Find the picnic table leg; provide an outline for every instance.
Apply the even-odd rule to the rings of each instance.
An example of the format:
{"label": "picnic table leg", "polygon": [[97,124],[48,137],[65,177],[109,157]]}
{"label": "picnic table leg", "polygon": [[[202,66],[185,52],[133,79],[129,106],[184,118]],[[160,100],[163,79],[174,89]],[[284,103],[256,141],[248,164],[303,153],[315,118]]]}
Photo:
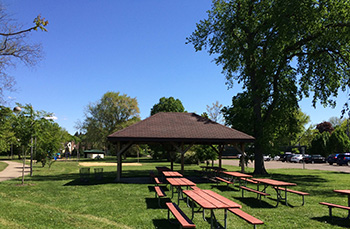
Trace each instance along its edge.
{"label": "picnic table leg", "polygon": [[226,229],[227,227],[227,209],[224,209],[225,213],[224,211],[224,228]]}
{"label": "picnic table leg", "polygon": [[288,206],[287,197],[287,187],[285,185],[285,200],[286,206]]}
{"label": "picnic table leg", "polygon": [[173,189],[173,185],[170,184],[171,187],[172,197],[171,197],[172,199],[174,194]]}
{"label": "picnic table leg", "polygon": [[211,228],[213,228],[213,218],[214,212],[213,214],[213,209],[211,209],[211,216],[210,214],[211,222]]}
{"label": "picnic table leg", "polygon": [[192,216],[191,220],[193,220],[194,216],[194,203],[193,199],[191,204],[192,210]]}
{"label": "picnic table leg", "polygon": [[277,207],[279,204],[280,199],[282,199],[281,194],[281,190],[280,190],[276,187],[273,188],[275,189],[277,196],[277,203],[275,207]]}

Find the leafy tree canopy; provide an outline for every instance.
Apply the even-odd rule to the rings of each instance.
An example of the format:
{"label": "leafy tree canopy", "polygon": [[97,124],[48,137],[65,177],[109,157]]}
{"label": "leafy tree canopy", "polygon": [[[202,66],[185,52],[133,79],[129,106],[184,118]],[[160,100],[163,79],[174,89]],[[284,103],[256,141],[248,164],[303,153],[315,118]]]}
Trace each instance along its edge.
{"label": "leafy tree canopy", "polygon": [[158,103],[154,105],[151,109],[151,115],[153,115],[160,112],[186,112],[182,103],[179,99],[175,99],[174,97],[165,98],[167,97],[163,97],[161,98],[160,98]]}
{"label": "leafy tree canopy", "polygon": [[85,118],[84,122],[77,126],[86,134],[85,139],[88,142],[94,147],[102,148],[106,146],[107,142],[107,136],[132,124],[140,120],[139,113],[138,103],[136,99],[130,97],[125,94],[121,94],[118,92],[108,92],[103,95],[101,99],[95,103],[89,104],[86,109]]}
{"label": "leafy tree canopy", "polygon": [[318,129],[320,133],[322,133],[326,131],[327,132],[331,133],[335,130],[334,129],[331,123],[329,122],[323,122],[318,124],[317,124],[316,128]]}
{"label": "leafy tree canopy", "polygon": [[264,0],[260,1],[242,0],[213,0],[212,9],[208,11],[208,18],[201,21],[197,24],[197,28],[187,40],[198,51],[206,49],[210,55],[214,54],[216,64],[221,65],[229,85],[233,87],[236,82],[242,84],[249,109],[253,110],[252,124],[253,128],[253,135],[256,139],[255,144],[255,174],[261,174],[266,173],[264,166],[263,158],[266,128],[277,112],[291,109],[295,111],[298,106],[298,101],[304,97],[312,96],[314,107],[319,100],[323,105],[335,106],[335,99],[340,88],[344,92],[349,85],[350,29],[350,2],[343,0],[316,1],[300,0]]}

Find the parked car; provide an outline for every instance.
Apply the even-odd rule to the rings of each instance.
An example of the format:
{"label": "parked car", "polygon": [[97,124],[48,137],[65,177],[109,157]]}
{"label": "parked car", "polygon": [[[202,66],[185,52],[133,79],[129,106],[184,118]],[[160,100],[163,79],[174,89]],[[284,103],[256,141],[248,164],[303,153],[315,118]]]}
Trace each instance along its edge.
{"label": "parked car", "polygon": [[269,155],[263,155],[264,162],[265,161],[270,161],[271,160],[271,156]]}
{"label": "parked car", "polygon": [[325,163],[326,161],[325,157],[323,157],[320,155],[310,155],[304,158],[305,163]]}
{"label": "parked car", "polygon": [[303,155],[301,154],[295,154],[295,155],[291,157],[290,161],[292,162],[299,163],[303,161]]}
{"label": "parked car", "polygon": [[285,154],[281,155],[280,160],[280,161],[285,162],[290,162],[291,157],[295,155],[293,154],[288,153],[290,154]]}
{"label": "parked car", "polygon": [[329,164],[329,165],[333,165],[333,163],[337,163],[337,159],[339,154],[332,154],[328,156],[327,161]]}
{"label": "parked car", "polygon": [[279,161],[281,156],[279,155],[275,155],[277,156],[274,156],[273,160],[278,161]]}
{"label": "parked car", "polygon": [[342,153],[344,154],[339,154],[337,158],[337,163],[339,166],[344,165],[349,165],[350,163],[350,153]]}

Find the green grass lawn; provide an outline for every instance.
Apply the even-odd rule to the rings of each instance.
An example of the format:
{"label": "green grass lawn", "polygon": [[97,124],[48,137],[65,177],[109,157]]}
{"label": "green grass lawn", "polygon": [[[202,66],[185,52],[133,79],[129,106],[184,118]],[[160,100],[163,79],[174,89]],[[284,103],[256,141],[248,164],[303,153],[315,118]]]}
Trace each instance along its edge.
{"label": "green grass lawn", "polygon": [[[116,176],[116,167],[104,167],[104,179],[96,182],[92,177],[89,183],[81,183],[79,175],[79,164],[75,161],[62,161],[53,163],[50,170],[46,167],[42,168],[40,164],[34,166],[33,177],[26,177],[25,186],[20,186],[20,179],[2,182],[0,184],[0,210],[0,228],[178,228],[178,225],[170,224],[167,220],[167,209],[160,209],[153,190],[154,184],[150,182],[147,184],[113,183]],[[302,201],[300,196],[292,194],[288,196],[289,202],[292,206],[281,204],[275,209],[275,193],[272,189],[268,190],[272,198],[263,198],[261,205],[254,194],[245,192],[245,198],[242,198],[241,193],[237,188],[227,190],[224,184],[217,186],[210,183],[201,183],[197,186],[204,189],[210,189],[242,205],[244,211],[264,221],[265,225],[257,226],[260,228],[350,228],[350,220],[344,220],[339,217],[346,217],[347,212],[343,210],[333,209],[334,218],[333,223],[328,216],[328,207],[319,205],[319,201],[325,201],[338,204],[347,205],[347,200],[346,196],[334,193],[332,189],[350,189],[349,174],[314,170],[286,169],[277,170],[269,170],[269,177],[274,179],[297,183],[293,189],[307,192],[311,195],[306,197],[305,206],[301,206]],[[147,177],[151,170],[155,171],[155,166],[169,166],[168,162],[154,162],[148,159],[141,159],[142,166],[123,166],[123,176],[134,177]],[[228,213],[228,228],[253,228],[251,225],[231,213]],[[198,228],[210,228],[210,224],[202,219],[201,214],[195,214],[194,221]],[[185,166],[185,176],[195,176],[200,169],[198,165]],[[186,206],[185,202],[181,202],[180,207],[187,215],[191,217],[191,209]],[[223,219],[223,210],[214,211],[218,219]],[[225,166],[230,171],[239,171],[239,167]],[[180,171],[180,165],[175,164],[175,170]],[[171,195],[169,190],[165,188],[167,196]],[[124,162],[136,162],[136,160],[127,160]],[[252,168],[248,168],[248,172],[252,172]],[[205,217],[210,217],[208,211]]]}
{"label": "green grass lawn", "polygon": [[8,165],[7,163],[1,162],[0,163],[0,172],[4,170]]}

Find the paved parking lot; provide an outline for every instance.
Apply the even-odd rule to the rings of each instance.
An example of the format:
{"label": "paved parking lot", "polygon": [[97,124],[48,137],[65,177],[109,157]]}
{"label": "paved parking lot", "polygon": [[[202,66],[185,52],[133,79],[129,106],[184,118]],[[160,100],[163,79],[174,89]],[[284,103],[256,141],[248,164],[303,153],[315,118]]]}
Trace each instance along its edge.
{"label": "paved parking lot", "polygon": [[[350,166],[346,166],[330,165],[327,163],[323,163],[319,164],[317,163],[315,164],[305,164],[305,169],[310,169],[323,170],[334,171],[350,173]],[[265,161],[265,168],[267,169],[288,168],[294,168],[303,169],[303,164],[301,163],[295,163],[276,161]],[[225,160],[225,159],[221,162],[225,165],[233,165],[238,166],[239,161],[237,160]],[[247,167],[254,167],[254,163],[250,162]]]}

